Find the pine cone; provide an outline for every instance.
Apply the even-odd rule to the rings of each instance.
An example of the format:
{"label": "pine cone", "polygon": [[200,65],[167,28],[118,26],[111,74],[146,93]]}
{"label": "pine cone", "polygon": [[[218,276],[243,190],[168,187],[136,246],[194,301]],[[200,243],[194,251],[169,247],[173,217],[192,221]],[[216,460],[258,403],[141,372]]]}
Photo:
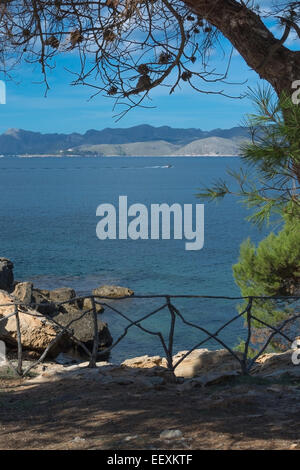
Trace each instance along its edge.
{"label": "pine cone", "polygon": [[48,45],[55,49],[57,49],[58,48],[60,43],[59,44],[59,40],[56,37],[52,35],[53,36],[51,36],[45,41],[45,45]]}
{"label": "pine cone", "polygon": [[150,88],[151,84],[151,81],[149,76],[145,74],[140,77],[137,84],[137,89],[146,89]]}
{"label": "pine cone", "polygon": [[70,41],[73,49],[78,43],[79,43],[83,41],[83,37],[80,31],[78,30],[76,30],[70,34]]}

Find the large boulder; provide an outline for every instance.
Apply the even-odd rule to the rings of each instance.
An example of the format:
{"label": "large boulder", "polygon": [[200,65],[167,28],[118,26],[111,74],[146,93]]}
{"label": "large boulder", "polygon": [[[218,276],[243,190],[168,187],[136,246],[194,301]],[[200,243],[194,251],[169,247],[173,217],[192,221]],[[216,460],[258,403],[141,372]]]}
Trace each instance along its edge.
{"label": "large boulder", "polygon": [[271,378],[278,377],[285,375],[290,375],[294,377],[300,377],[300,365],[293,364],[293,355],[295,352],[295,350],[289,350],[282,353],[270,353],[262,355],[257,361],[253,369],[253,374]]}
{"label": "large boulder", "polygon": [[[176,368],[174,372],[177,377],[191,378],[196,377],[201,377],[204,382],[217,379],[225,374],[236,374],[240,372],[241,368],[239,363],[226,349],[211,351],[207,349],[198,349],[189,354]],[[167,367],[167,360],[158,356],[148,357],[150,356],[141,356],[123,361],[123,366],[135,368],[143,368]],[[188,351],[182,351],[173,356],[173,365],[175,365]],[[243,358],[241,353],[236,353],[239,358]]]}
{"label": "large boulder", "polygon": [[13,263],[8,259],[0,257],[0,289],[7,291],[11,291],[13,287],[14,280],[13,269]]}
{"label": "large boulder", "polygon": [[[207,377],[212,374],[223,374],[226,372],[241,371],[241,366],[237,359],[228,351],[224,349],[216,350],[212,351],[207,349],[197,349],[190,354],[175,368],[175,375],[179,377],[189,378],[196,377]],[[173,362],[174,364],[184,356],[188,351],[182,351],[173,357]],[[236,352],[235,353],[241,360],[242,358],[243,354]]]}
{"label": "large boulder", "polygon": [[111,285],[104,285],[96,288],[92,291],[93,295],[101,297],[118,298],[126,297],[134,295],[134,291],[128,288],[119,286]]}
{"label": "large boulder", "polygon": [[[87,313],[81,318],[80,318],[85,311],[92,309],[92,302],[89,298],[82,300],[72,300],[76,298],[76,292],[70,288],[64,287],[50,291],[49,290],[48,297],[49,301],[56,304],[56,310],[51,313],[51,317],[62,326],[66,326],[68,323],[72,322],[70,327],[76,339],[85,344],[88,349],[92,350],[94,338],[94,329],[93,316],[92,312]],[[107,324],[98,320],[98,330],[99,348],[102,349],[111,345],[112,343],[112,338],[108,329]],[[100,313],[104,310],[102,306],[98,305],[96,307],[96,312]],[[59,302],[68,302],[61,305],[57,305]]]}
{"label": "large boulder", "polygon": [[[25,349],[42,353],[50,344],[58,334],[59,328],[49,321],[41,314],[35,310],[26,307],[19,307],[19,313],[22,347]],[[14,315],[4,320],[0,321],[0,340],[3,340],[6,344],[15,347],[17,346],[17,329],[15,316]],[[14,303],[17,299],[3,290],[0,290],[0,319],[14,312]],[[49,356],[54,357],[61,351],[67,349],[70,345],[70,340],[67,333],[50,349]],[[7,306],[2,306],[6,304]]]}
{"label": "large boulder", "polygon": [[[46,315],[50,315],[54,314],[58,311],[66,311],[70,308],[78,307],[80,309],[87,310],[92,308],[91,301],[90,299],[79,300],[74,300],[76,296],[76,292],[72,288],[65,287],[52,290],[33,288],[32,291],[32,302],[36,309],[42,313]],[[97,312],[100,313],[104,310],[101,306],[97,306]],[[64,302],[68,302],[62,305],[57,305]]]}
{"label": "large boulder", "polygon": [[[86,314],[81,318],[80,318],[83,312],[73,306],[68,306],[67,310],[57,312],[51,317],[60,325],[65,326],[71,322],[73,322],[70,326],[70,330],[72,330],[76,339],[85,344],[86,347],[91,351],[93,347],[94,335],[94,321],[92,312]],[[111,345],[113,341],[109,330],[107,324],[98,319],[98,329],[99,351]]]}
{"label": "large boulder", "polygon": [[[77,344],[72,335],[86,346],[92,352],[94,337],[94,322],[92,313],[88,313],[81,318],[83,311],[78,307],[77,303],[66,304],[59,307],[55,306],[54,299],[68,298],[73,299],[76,293],[65,290],[48,291],[35,289],[32,289],[32,300],[43,304],[36,310],[33,305],[19,307],[19,312],[22,346],[24,349],[41,353],[45,350],[61,330],[71,322],[72,323],[66,332],[49,352],[48,357],[55,357],[61,352],[75,352],[81,354],[83,353],[82,348],[78,348]],[[0,291],[0,319],[14,312],[13,301],[20,301],[23,303],[24,298],[29,299],[29,288],[28,283],[21,283],[15,287],[15,292],[18,296],[11,295],[4,291]],[[0,340],[13,347],[17,347],[17,332],[15,316],[11,316],[6,320],[0,321]],[[99,352],[112,344],[112,339],[107,324],[98,320]],[[39,310],[45,311],[46,316]],[[9,304],[5,307],[1,307],[4,304]]]}
{"label": "large boulder", "polygon": [[53,290],[49,290],[43,289],[33,288],[31,297],[33,306],[40,312],[43,314],[48,315],[54,314],[58,308],[57,304],[65,302],[69,302],[64,306],[68,309],[68,305],[72,305],[76,303],[72,299],[76,298],[76,292],[72,289],[67,287],[63,287]]}
{"label": "large boulder", "polygon": [[[199,349],[194,351],[189,355],[175,368],[175,376],[196,381],[202,384],[217,383],[222,380],[241,374],[241,368],[239,363],[236,358],[225,349],[211,351],[207,349]],[[278,378],[282,376],[300,377],[300,365],[293,364],[293,355],[298,358],[299,357],[298,348],[281,353],[275,353],[265,354],[258,358],[251,371],[251,375],[269,378]],[[167,363],[166,359],[159,356],[146,356],[148,355],[128,359],[122,363],[123,367],[154,370],[158,368],[167,368]],[[182,351],[173,356],[173,364],[174,366],[188,351]],[[239,352],[234,352],[241,360],[243,355]]]}
{"label": "large boulder", "polygon": [[[50,291],[50,290],[41,289],[33,288],[31,296],[32,302],[36,309],[42,313],[46,315],[51,315],[55,314],[58,310],[62,312],[68,311],[71,307],[71,311],[75,307],[84,311],[92,309],[92,302],[90,298],[81,299],[73,300],[76,296],[76,292],[70,288],[65,287]],[[96,313],[101,313],[105,310],[100,304],[96,304]],[[69,302],[59,306],[56,305],[63,302]]]}
{"label": "large boulder", "polygon": [[76,295],[75,291],[71,288],[66,287],[62,287],[51,291],[49,291],[49,297],[50,301],[57,303],[64,302],[71,302],[76,296]]}

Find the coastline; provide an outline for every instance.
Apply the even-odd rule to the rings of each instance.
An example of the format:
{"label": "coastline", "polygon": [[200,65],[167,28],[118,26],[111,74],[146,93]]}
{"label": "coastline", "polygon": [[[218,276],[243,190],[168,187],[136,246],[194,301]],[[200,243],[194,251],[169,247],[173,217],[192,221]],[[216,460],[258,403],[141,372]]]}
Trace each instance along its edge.
{"label": "coastline", "polygon": [[185,155],[162,155],[158,156],[148,155],[138,155],[140,156],[132,155],[71,155],[43,154],[28,154],[22,155],[4,155],[4,158],[60,158],[58,159],[65,158],[109,158],[113,157],[122,158],[234,158],[240,158],[242,155],[232,155],[234,154],[226,155],[213,154],[209,155],[205,154],[197,155],[191,155],[193,154]]}

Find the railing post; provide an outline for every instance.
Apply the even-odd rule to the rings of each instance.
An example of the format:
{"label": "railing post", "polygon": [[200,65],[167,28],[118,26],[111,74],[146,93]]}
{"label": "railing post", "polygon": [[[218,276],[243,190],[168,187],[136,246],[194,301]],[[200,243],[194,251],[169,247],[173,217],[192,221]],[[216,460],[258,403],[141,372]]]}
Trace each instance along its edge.
{"label": "railing post", "polygon": [[14,310],[16,321],[17,338],[18,350],[18,360],[17,373],[21,376],[23,375],[22,362],[22,341],[21,334],[20,321],[18,309],[18,305],[16,304],[15,303]]}
{"label": "railing post", "polygon": [[176,377],[174,372],[173,361],[173,350],[174,334],[175,330],[176,316],[172,305],[170,301],[170,297],[166,296],[167,303],[168,307],[171,317],[171,323],[169,332],[169,336],[168,351],[167,358],[168,368],[171,374],[171,380],[172,382],[176,382]]}
{"label": "railing post", "polygon": [[99,346],[99,338],[98,323],[98,319],[97,314],[95,301],[94,297],[91,297],[92,307],[93,320],[94,328],[94,335],[93,348],[91,358],[89,363],[89,367],[91,368],[95,368],[96,366],[98,352]]}
{"label": "railing post", "polygon": [[243,375],[247,375],[249,374],[248,365],[248,356],[249,346],[252,334],[251,325],[251,311],[252,307],[253,299],[252,297],[249,297],[249,299],[246,311],[247,331],[248,331],[247,335],[247,339],[246,339],[244,352],[242,362],[242,373]]}

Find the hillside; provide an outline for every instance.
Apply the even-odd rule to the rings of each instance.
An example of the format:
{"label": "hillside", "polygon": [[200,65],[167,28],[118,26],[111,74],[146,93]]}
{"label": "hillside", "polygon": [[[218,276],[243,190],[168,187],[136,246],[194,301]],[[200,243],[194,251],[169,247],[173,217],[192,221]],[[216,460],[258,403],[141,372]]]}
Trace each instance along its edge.
{"label": "hillside", "polygon": [[0,154],[7,155],[73,155],[126,156],[164,156],[179,155],[183,156],[198,155],[237,155],[239,151],[239,143],[248,137],[248,132],[246,128],[238,127],[224,130],[220,129],[209,131],[203,131],[199,129],[177,129],[165,126],[155,128],[146,124],[125,129],[118,128],[114,129],[90,130],[83,134],[76,133],[66,134],[46,134],[18,129],[10,129],[0,136]]}
{"label": "hillside", "polygon": [[240,151],[239,149],[239,145],[244,139],[235,140],[226,138],[216,137],[210,137],[208,138],[200,139],[192,142],[183,147],[178,151],[178,155],[189,156],[232,156],[239,155]]}
{"label": "hillside", "polygon": [[181,147],[168,142],[166,141],[160,140],[158,141],[139,142],[120,144],[111,144],[89,145],[81,146],[73,150],[77,151],[81,154],[86,154],[91,153],[99,155],[108,156],[163,156],[176,155],[179,148]]}

